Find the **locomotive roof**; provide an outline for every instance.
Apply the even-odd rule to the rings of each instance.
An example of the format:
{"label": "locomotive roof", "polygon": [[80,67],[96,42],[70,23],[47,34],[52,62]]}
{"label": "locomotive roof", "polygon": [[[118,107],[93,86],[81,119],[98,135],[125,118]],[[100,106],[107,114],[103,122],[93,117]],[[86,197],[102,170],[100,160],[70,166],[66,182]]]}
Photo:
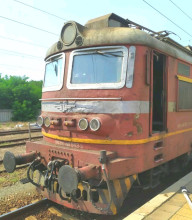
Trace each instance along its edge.
{"label": "locomotive roof", "polygon": [[[160,51],[169,55],[186,61],[192,63],[192,52],[189,47],[188,49],[177,43],[171,39],[150,30],[133,22],[124,19],[112,13],[112,14],[107,15],[88,21],[86,25],[84,26],[72,21],[65,23],[62,29],[61,34],[59,41],[49,48],[46,55],[46,59],[52,55],[67,50],[76,49],[93,46],[112,45],[141,45],[149,47]],[[68,41],[69,41],[69,36],[75,36],[71,42],[66,43],[63,39],[62,35],[67,28],[71,31],[73,28],[75,32],[70,35],[66,35]],[[147,31],[152,33],[150,34],[145,32]],[[134,29],[132,27],[134,23]]]}

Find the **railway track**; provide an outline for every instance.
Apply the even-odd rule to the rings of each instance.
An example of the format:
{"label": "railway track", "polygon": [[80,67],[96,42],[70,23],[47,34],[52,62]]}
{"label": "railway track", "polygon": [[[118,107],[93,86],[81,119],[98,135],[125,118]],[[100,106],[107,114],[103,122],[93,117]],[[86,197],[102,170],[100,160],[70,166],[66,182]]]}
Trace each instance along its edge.
{"label": "railway track", "polygon": [[[0,136],[6,136],[11,135],[22,134],[29,133],[29,130],[27,129],[25,130],[18,130],[8,131],[4,131],[0,132]],[[38,129],[31,129],[31,133],[38,132],[42,131],[41,130],[41,128],[36,128]]]}
{"label": "railway track", "polygon": [[[17,170],[22,169],[28,167],[29,165],[30,164],[26,164],[18,166],[14,169]],[[2,170],[0,170],[0,174],[3,173],[8,172],[4,169]],[[3,162],[3,160],[0,161],[1,163],[0,164],[4,163]]]}
{"label": "railway track", "polygon": [[[50,219],[63,219],[78,220],[83,219],[81,218],[75,217],[74,214],[70,214],[66,212],[64,212],[57,208],[58,205],[51,201],[46,198],[43,199],[38,201],[22,207],[10,212],[4,214],[0,216],[0,220],[10,220],[12,219],[17,220],[32,219],[37,220],[38,216],[36,219],[35,215],[39,215],[37,214],[42,211],[45,213],[45,212],[49,212],[52,215]],[[45,219],[44,216],[43,219]],[[88,218],[84,219],[87,220],[87,219]]]}
{"label": "railway track", "polygon": [[[25,145],[26,141],[30,139],[27,137],[26,138],[22,138],[9,140],[0,141],[0,148],[7,148],[21,145]],[[34,140],[39,139],[43,137],[42,135],[39,136],[31,137],[31,140]]]}
{"label": "railway track", "polygon": [[0,220],[8,220],[15,219],[13,220],[20,219],[25,219],[26,216],[29,216],[34,213],[34,210],[37,211],[37,209],[41,209],[43,207],[47,207],[47,208],[51,206],[53,203],[49,200],[45,198],[41,200],[34,203],[32,203],[23,207],[19,208],[15,210],[4,214],[0,216]]}

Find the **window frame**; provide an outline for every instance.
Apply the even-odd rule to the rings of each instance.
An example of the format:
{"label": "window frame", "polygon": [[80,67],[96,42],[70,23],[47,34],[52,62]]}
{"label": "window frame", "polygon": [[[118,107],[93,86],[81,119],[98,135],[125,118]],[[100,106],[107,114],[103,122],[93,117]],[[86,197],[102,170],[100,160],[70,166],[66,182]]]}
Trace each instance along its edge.
{"label": "window frame", "polygon": [[[70,89],[119,89],[123,87],[124,87],[125,83],[127,70],[128,64],[128,48],[124,46],[110,46],[106,47],[95,47],[83,49],[78,49],[71,52],[69,60],[69,66],[67,80],[67,88]],[[96,51],[97,50],[98,50],[106,52],[116,52],[120,51],[123,52],[123,57],[121,71],[121,81],[116,83],[109,83],[85,84],[72,84],[71,82],[72,72],[73,62],[73,58],[75,55],[92,54]]]}
{"label": "window frame", "polygon": [[[50,57],[46,60],[44,75],[43,85],[42,92],[52,91],[56,91],[61,90],[62,86],[63,88],[64,77],[65,61],[65,53],[61,52],[63,53],[56,54]],[[55,86],[44,87],[45,78],[46,74],[46,65],[52,62],[53,62],[55,57],[58,57],[57,60],[62,58],[63,60],[62,65],[61,76],[61,80],[59,84]]]}
{"label": "window frame", "polygon": [[[191,67],[190,65],[183,62],[179,60],[178,59],[177,66],[177,74],[185,77],[190,77]],[[189,68],[189,75],[186,75],[182,73],[179,73],[179,66],[180,64],[185,66]]]}
{"label": "window frame", "polygon": [[191,112],[192,110],[192,108],[181,108],[180,105],[179,100],[180,102],[180,93],[179,86],[179,82],[185,82],[190,84],[191,86],[192,84],[192,79],[188,77],[181,75],[177,75],[177,101],[176,108],[177,112]]}

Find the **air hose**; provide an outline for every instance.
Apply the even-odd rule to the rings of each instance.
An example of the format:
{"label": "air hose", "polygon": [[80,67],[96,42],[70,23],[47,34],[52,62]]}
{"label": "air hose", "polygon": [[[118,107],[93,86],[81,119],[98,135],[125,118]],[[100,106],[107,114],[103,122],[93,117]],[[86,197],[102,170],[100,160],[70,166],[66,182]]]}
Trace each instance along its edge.
{"label": "air hose", "polygon": [[100,211],[108,211],[110,208],[112,201],[112,193],[109,179],[106,171],[105,166],[107,159],[106,154],[106,150],[105,152],[104,150],[100,152],[100,163],[102,164],[102,168],[106,181],[109,194],[109,202],[106,208],[102,208],[97,206],[93,200],[92,197],[91,189],[89,186],[89,193],[91,201],[94,207]]}
{"label": "air hose", "polygon": [[31,180],[30,173],[30,171],[34,172],[34,168],[33,170],[35,163],[39,162],[39,159],[35,159],[29,166],[29,167],[27,171],[27,177],[29,181],[30,182],[37,187],[41,188],[43,187],[39,184],[34,182],[32,178]]}

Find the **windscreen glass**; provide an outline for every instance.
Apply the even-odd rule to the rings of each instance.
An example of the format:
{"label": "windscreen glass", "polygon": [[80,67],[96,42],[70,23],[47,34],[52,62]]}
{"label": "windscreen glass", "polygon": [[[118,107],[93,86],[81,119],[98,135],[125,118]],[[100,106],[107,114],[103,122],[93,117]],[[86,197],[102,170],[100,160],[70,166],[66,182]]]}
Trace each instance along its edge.
{"label": "windscreen glass", "polygon": [[45,72],[44,83],[43,87],[46,88],[53,88],[60,87],[60,86],[63,81],[62,79],[63,75],[63,58],[58,58],[60,59],[56,59],[46,64]]}
{"label": "windscreen glass", "polygon": [[115,83],[119,83],[121,80],[122,67],[123,59],[123,52],[121,51],[110,52],[104,51],[95,51],[95,52],[87,54],[82,54],[76,55],[73,57],[73,61],[71,77],[71,84],[86,84]]}

